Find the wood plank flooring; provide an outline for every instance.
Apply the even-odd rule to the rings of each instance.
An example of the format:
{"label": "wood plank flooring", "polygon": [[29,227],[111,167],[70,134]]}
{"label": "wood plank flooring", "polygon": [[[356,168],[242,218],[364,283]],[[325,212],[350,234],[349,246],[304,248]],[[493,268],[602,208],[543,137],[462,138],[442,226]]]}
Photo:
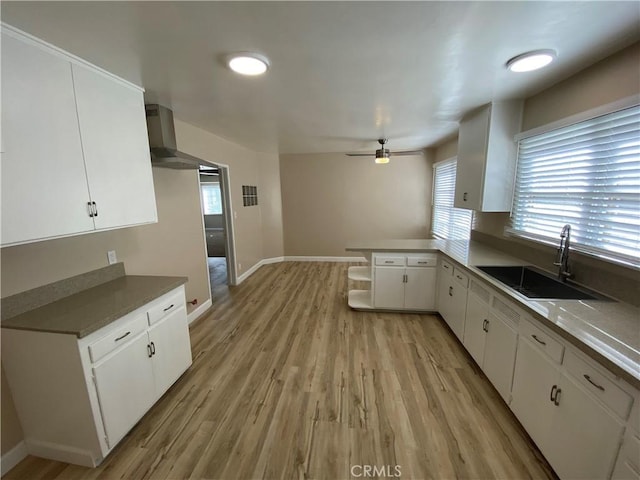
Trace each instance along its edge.
{"label": "wood plank flooring", "polygon": [[228,288],[223,295],[217,295],[211,314],[191,326],[193,365],[112,452],[99,468],[90,469],[29,456],[3,478],[12,479],[239,479],[268,478],[331,479],[364,478],[365,468],[377,478],[437,479],[460,478],[490,479],[551,478],[556,477],[491,385],[438,316],[354,312],[347,307],[347,264],[288,262],[263,266],[240,286]]}

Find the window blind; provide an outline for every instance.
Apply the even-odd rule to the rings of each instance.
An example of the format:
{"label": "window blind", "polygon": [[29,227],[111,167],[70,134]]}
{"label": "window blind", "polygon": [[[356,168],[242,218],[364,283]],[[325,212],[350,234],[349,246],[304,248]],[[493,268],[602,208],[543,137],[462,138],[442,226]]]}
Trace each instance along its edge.
{"label": "window blind", "polygon": [[439,238],[450,239],[469,239],[470,235],[472,216],[471,210],[453,208],[456,176],[456,159],[435,163],[434,165],[433,198],[432,221],[432,233]]}
{"label": "window blind", "polygon": [[220,187],[219,183],[201,183],[203,210],[204,215],[222,214],[222,204]]}
{"label": "window blind", "polygon": [[635,106],[519,140],[518,162],[510,231],[516,235],[540,240],[557,242],[563,224],[572,225],[572,244],[575,249],[602,257],[636,265],[640,264],[640,106]]}

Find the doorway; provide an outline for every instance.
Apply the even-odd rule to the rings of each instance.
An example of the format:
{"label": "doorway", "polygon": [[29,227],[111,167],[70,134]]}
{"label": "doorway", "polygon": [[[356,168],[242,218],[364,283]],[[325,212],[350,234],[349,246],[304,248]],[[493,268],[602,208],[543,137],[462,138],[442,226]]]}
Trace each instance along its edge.
{"label": "doorway", "polygon": [[235,259],[235,250],[233,238],[233,229],[231,199],[229,184],[229,171],[227,166],[221,165],[208,164],[199,166],[199,177],[202,211],[206,248],[206,259],[213,302],[220,296],[225,294],[228,286],[236,284]]}

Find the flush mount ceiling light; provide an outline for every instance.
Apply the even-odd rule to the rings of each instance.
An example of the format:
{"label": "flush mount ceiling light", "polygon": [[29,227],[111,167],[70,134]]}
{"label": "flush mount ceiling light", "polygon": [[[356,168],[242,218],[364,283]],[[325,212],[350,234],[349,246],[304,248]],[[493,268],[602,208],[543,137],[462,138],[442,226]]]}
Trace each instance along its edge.
{"label": "flush mount ceiling light", "polygon": [[230,69],[237,73],[244,75],[253,76],[260,75],[266,72],[269,66],[269,61],[265,56],[254,53],[248,53],[240,53],[229,56],[227,63]]}
{"label": "flush mount ceiling light", "polygon": [[544,67],[552,62],[556,57],[556,52],[553,50],[537,50],[522,54],[512,58],[506,63],[506,67],[513,72],[526,72],[536,70]]}

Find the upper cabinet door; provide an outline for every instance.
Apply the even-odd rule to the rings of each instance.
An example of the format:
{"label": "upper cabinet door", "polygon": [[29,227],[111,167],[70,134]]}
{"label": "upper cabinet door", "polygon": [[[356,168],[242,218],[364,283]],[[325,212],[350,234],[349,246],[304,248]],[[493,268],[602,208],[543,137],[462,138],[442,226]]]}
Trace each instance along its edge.
{"label": "upper cabinet door", "polygon": [[16,39],[4,30],[2,36],[2,179],[1,183],[2,217],[2,233],[1,242],[3,246],[93,230],[93,220],[89,215],[87,203],[90,199],[87,187],[75,102],[70,61],[28,42]]}
{"label": "upper cabinet door", "polygon": [[107,229],[157,221],[157,215],[143,97],[142,92],[116,79],[96,71],[74,64],[73,72],[79,123],[91,200],[96,203],[97,215],[94,220],[97,229]]}

